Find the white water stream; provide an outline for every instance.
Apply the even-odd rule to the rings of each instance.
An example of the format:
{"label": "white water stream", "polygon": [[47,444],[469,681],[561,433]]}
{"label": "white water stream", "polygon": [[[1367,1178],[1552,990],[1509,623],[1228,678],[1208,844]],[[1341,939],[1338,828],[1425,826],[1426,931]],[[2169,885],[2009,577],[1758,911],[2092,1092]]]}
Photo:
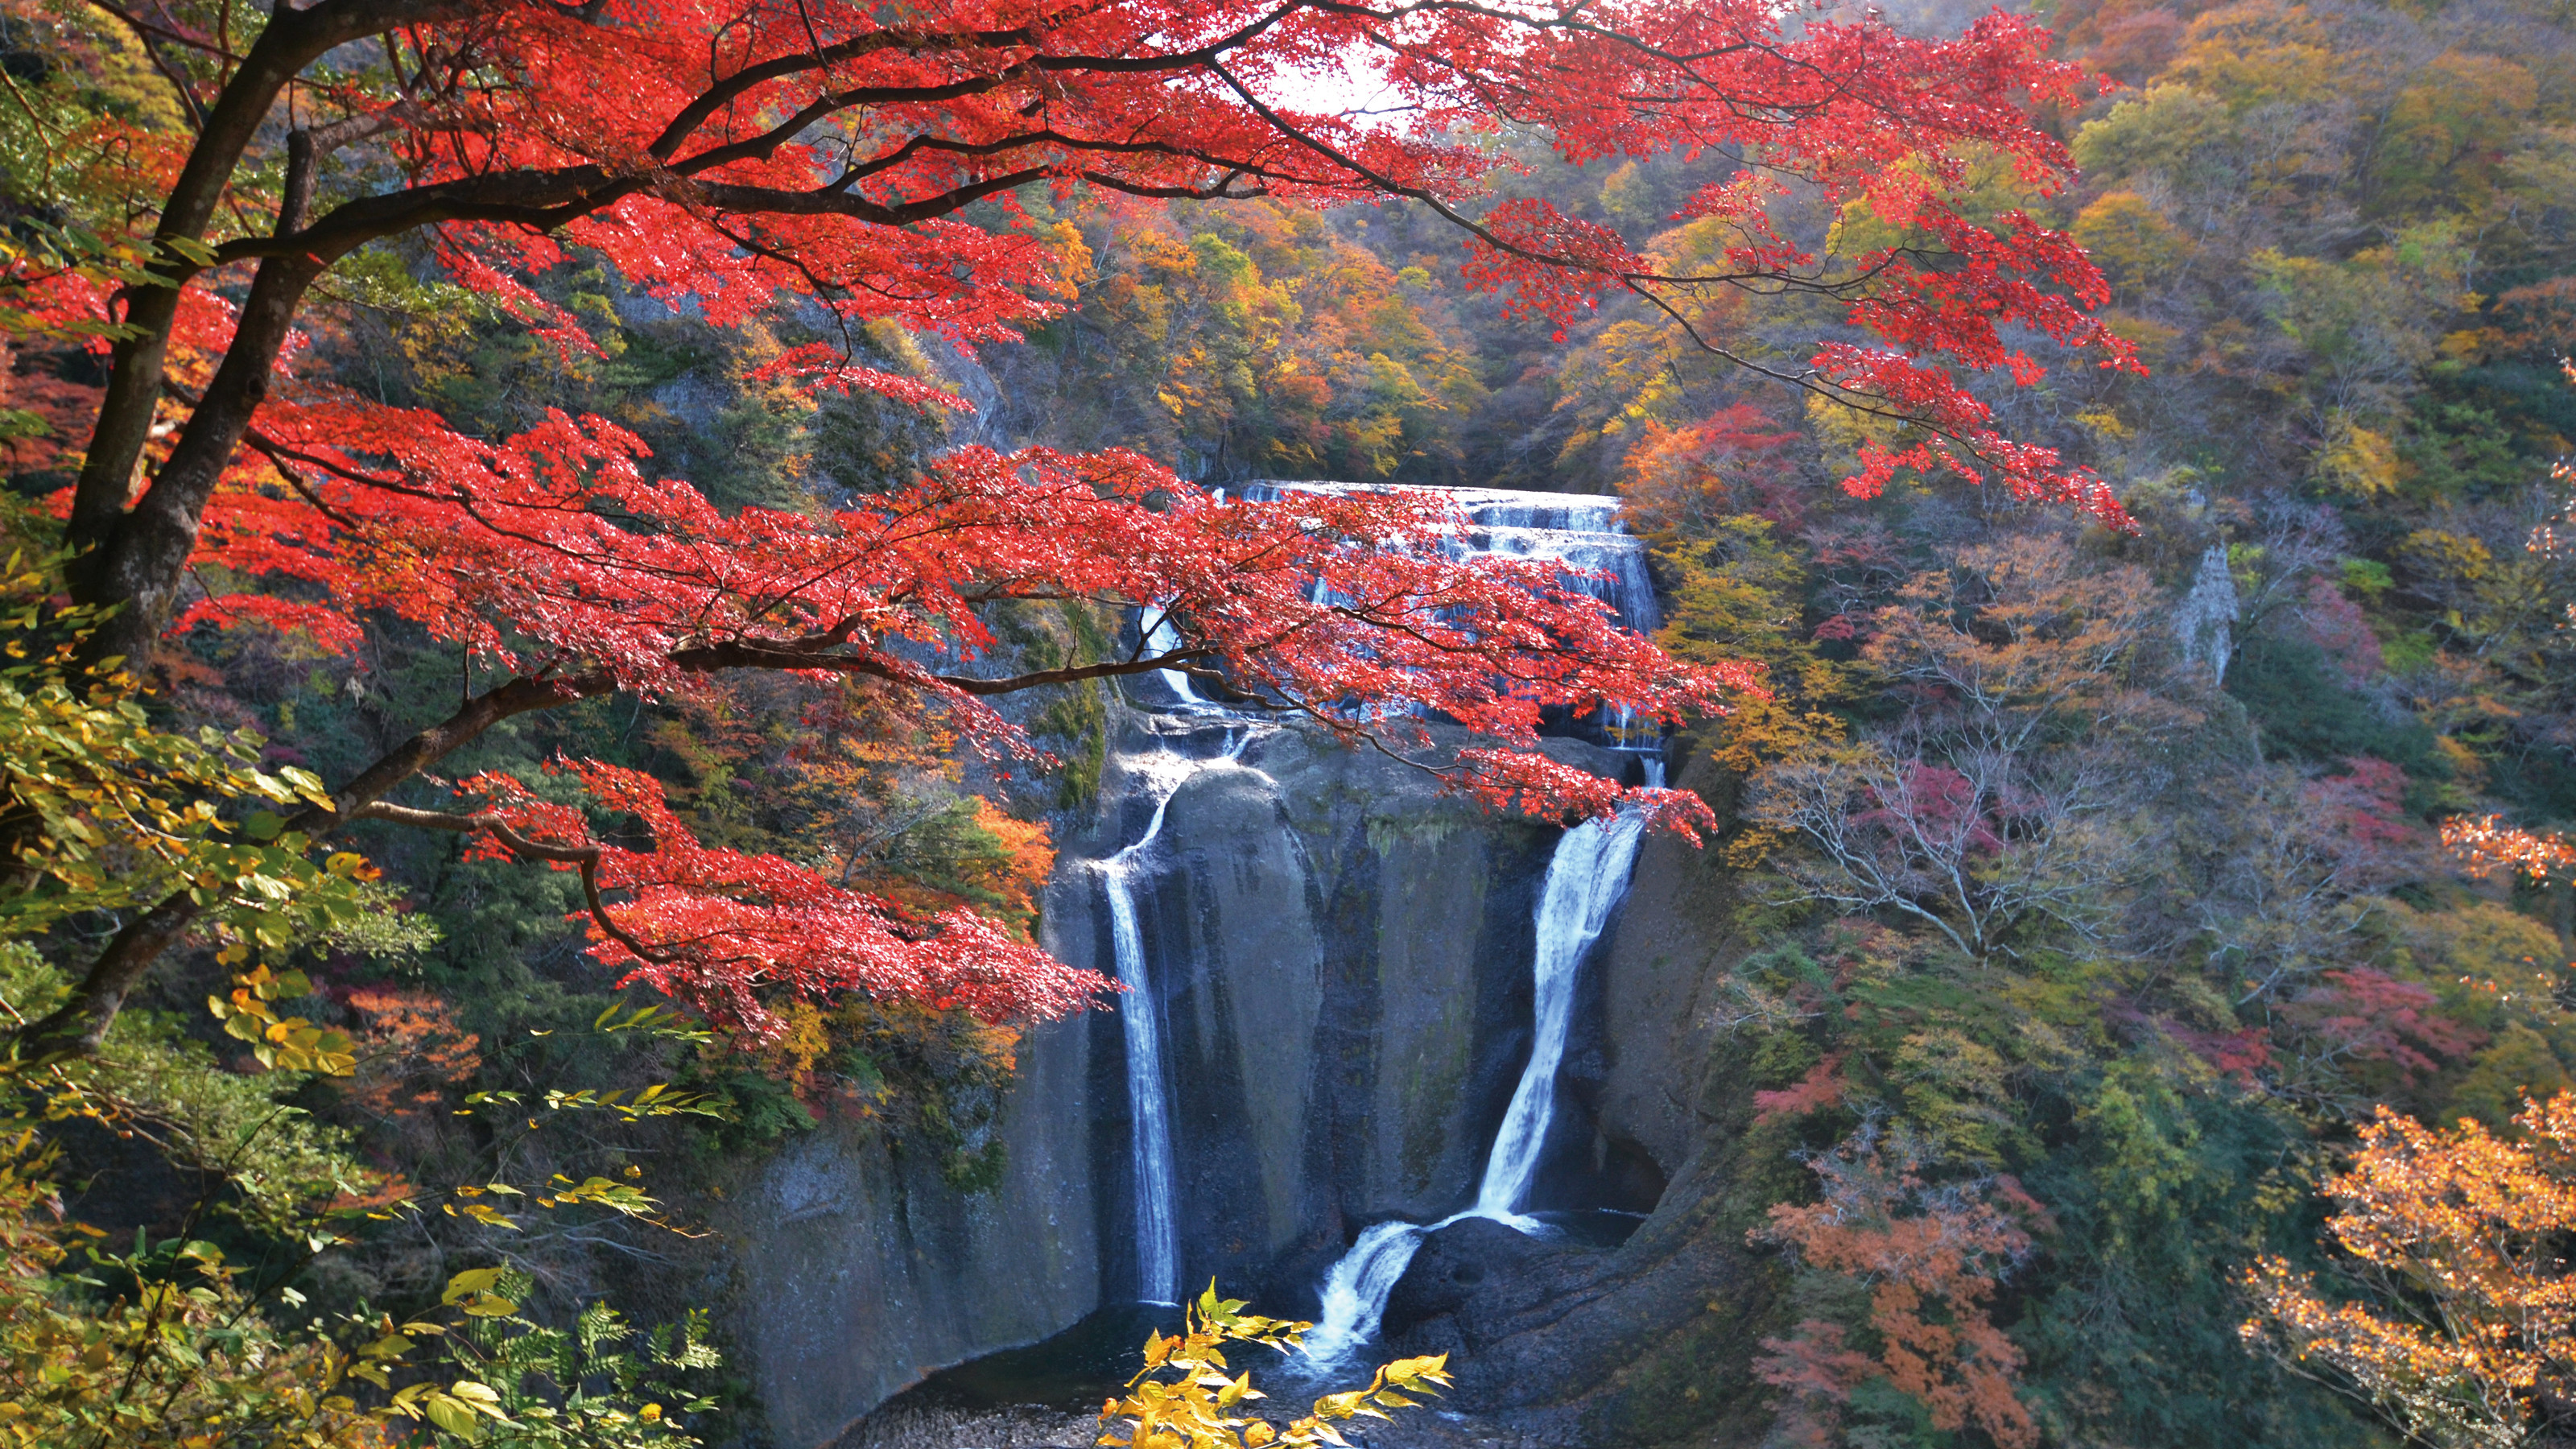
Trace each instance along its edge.
{"label": "white water stream", "polygon": [[[1249,730],[1232,737],[1216,760],[1190,760],[1165,752],[1149,758],[1144,772],[1155,803],[1145,830],[1136,841],[1098,863],[1110,909],[1116,976],[1128,992],[1120,1007],[1125,1051],[1126,1085],[1132,1127],[1130,1150],[1138,1272],[1138,1299],[1167,1305],[1179,1302],[1180,1264],[1169,1077],[1165,1067],[1159,1007],[1153,994],[1138,909],[1139,886],[1147,856],[1160,837],[1172,797],[1189,778],[1212,766],[1235,763],[1252,735]],[[1186,679],[1178,687],[1187,696]]]}
{"label": "white water stream", "polygon": [[[1545,1226],[1522,1213],[1552,1119],[1579,966],[1627,888],[1643,826],[1639,816],[1624,814],[1608,822],[1587,821],[1565,834],[1551,859],[1537,912],[1533,1049],[1493,1145],[1474,1207],[1427,1226],[1392,1221],[1369,1227],[1326,1277],[1322,1321],[1307,1337],[1307,1351],[1322,1368],[1338,1365],[1377,1334],[1388,1298],[1427,1234],[1467,1217],[1484,1217],[1532,1234]],[[1156,804],[1143,836],[1100,864],[1109,900],[1118,978],[1131,993],[1122,1011],[1126,1050],[1140,1299],[1168,1304],[1179,1297],[1179,1253],[1169,1086],[1137,906],[1142,863],[1160,835],[1171,796],[1191,775],[1218,762],[1173,758],[1150,776]],[[1450,544],[1454,556],[1498,555],[1563,563],[1570,583],[1610,605],[1628,628],[1650,633],[1660,621],[1641,541],[1622,532],[1615,500],[1499,490],[1449,489],[1468,523]],[[1227,707],[1201,697],[1187,673],[1159,670],[1182,715],[1227,715]],[[1635,730],[1623,713],[1603,722],[1614,747],[1652,751],[1661,747],[1651,732]],[[1334,491],[1357,484],[1255,482],[1243,488],[1244,497],[1275,498],[1295,490]],[[1143,644],[1155,653],[1177,647],[1179,634],[1165,615],[1147,629]],[[1660,756],[1648,755],[1649,784],[1662,784]],[[1232,762],[1248,734],[1230,742],[1221,760]],[[1321,576],[1314,585],[1316,603],[1330,598]]]}
{"label": "white water stream", "polygon": [[[1662,624],[1648,569],[1646,541],[1623,532],[1618,499],[1542,492],[1468,488],[1439,488],[1463,515],[1462,526],[1446,543],[1452,558],[1494,556],[1562,564],[1564,583],[1609,605],[1623,626],[1650,635]],[[1639,722],[1625,707],[1614,707],[1596,724],[1613,748],[1643,752],[1661,749],[1661,729]],[[1242,486],[1242,497],[1272,501],[1299,492],[1323,493],[1410,488],[1420,486],[1302,481],[1253,481]],[[1323,605],[1334,597],[1324,576],[1319,573],[1311,589],[1310,601]]]}
{"label": "white water stream", "polygon": [[[1201,697],[1196,691],[1193,680],[1183,670],[1167,668],[1153,671],[1162,683],[1175,695],[1179,713],[1195,714],[1213,711],[1223,712],[1223,707]],[[1182,641],[1169,613],[1162,613],[1144,635],[1143,644],[1147,654],[1159,654],[1178,649]]]}
{"label": "white water stream", "polygon": [[[1609,821],[1587,820],[1563,836],[1550,861],[1537,910],[1534,973],[1536,1004],[1533,1049],[1494,1142],[1474,1207],[1426,1226],[1392,1221],[1368,1227],[1328,1273],[1321,1291],[1321,1320],[1306,1337],[1306,1351],[1320,1368],[1337,1367],[1377,1334],[1389,1296],[1427,1235],[1468,1217],[1483,1217],[1531,1234],[1545,1226],[1518,1211],[1526,1203],[1553,1116],[1558,1074],[1571,1022],[1578,968],[1626,890],[1643,830],[1642,816],[1625,813]],[[1650,782],[1661,784],[1658,760],[1650,766]]]}

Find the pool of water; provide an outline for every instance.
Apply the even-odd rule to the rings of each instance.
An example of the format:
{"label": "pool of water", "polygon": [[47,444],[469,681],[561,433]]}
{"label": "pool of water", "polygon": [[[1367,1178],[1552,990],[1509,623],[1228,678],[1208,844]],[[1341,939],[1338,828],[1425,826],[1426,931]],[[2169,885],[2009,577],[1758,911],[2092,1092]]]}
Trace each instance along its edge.
{"label": "pool of water", "polygon": [[1564,1241],[1578,1246],[1601,1249],[1614,1249],[1622,1245],[1646,1219],[1647,1214],[1608,1209],[1588,1209],[1565,1211],[1546,1211],[1529,1215],[1561,1233]]}
{"label": "pool of water", "polygon": [[[1142,1368],[1142,1345],[1149,1332],[1172,1334],[1182,1330],[1182,1310],[1166,1304],[1120,1304],[1101,1308],[1071,1327],[1038,1343],[1000,1351],[933,1373],[887,1403],[880,1412],[931,1409],[972,1411],[1027,1405],[1092,1412]],[[1349,1362],[1326,1369],[1300,1357],[1237,1355],[1236,1369],[1251,1369],[1256,1381],[1289,1398],[1361,1385],[1390,1354],[1370,1343]],[[1598,1250],[1616,1249],[1645,1221],[1642,1214],[1597,1209],[1532,1213],[1552,1236],[1571,1245]]]}
{"label": "pool of water", "polygon": [[1167,1305],[1125,1304],[1102,1308],[1062,1332],[1032,1345],[999,1351],[931,1374],[887,1405],[976,1409],[1021,1405],[1094,1410],[1142,1367],[1142,1346],[1149,1332],[1174,1333],[1181,1329],[1181,1309]]}

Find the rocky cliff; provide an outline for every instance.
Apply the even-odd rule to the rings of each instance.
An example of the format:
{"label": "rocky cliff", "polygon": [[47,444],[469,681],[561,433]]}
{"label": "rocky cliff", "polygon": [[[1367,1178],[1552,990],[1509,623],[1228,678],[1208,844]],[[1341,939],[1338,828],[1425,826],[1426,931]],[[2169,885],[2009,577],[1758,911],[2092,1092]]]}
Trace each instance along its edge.
{"label": "rocky cliff", "polygon": [[[1782,1193],[1776,1163],[1749,1181],[1741,1148],[1751,1117],[1751,1085],[1725,1028],[1724,984],[1734,957],[1735,878],[1716,855],[1669,835],[1648,839],[1616,925],[1590,961],[1563,1088],[1572,1105],[1552,1146],[1558,1193],[1579,1200],[1652,1204],[1646,1220],[1613,1250],[1533,1240],[1479,1219],[1458,1223],[1428,1239],[1387,1308],[1388,1349],[1401,1354],[1451,1352],[1460,1377],[1450,1403],[1523,1442],[1562,1446],[1755,1445],[1770,1419],[1749,1370],[1761,1337],[1784,1328],[1778,1270],[1745,1247],[1745,1232]],[[1676,783],[1722,801],[1724,781],[1686,769]],[[1385,1449],[1412,1442],[1402,1431],[1371,1441]]]}
{"label": "rocky cliff", "polygon": [[[1218,1281],[1276,1311],[1311,1314],[1323,1271],[1364,1225],[1391,1217],[1430,1221],[1466,1205],[1529,1048],[1534,895],[1558,830],[1487,813],[1403,764],[1300,729],[1258,728],[1232,761],[1219,758],[1243,722],[1122,714],[1097,810],[1062,829],[1063,859],[1045,902],[1045,940],[1065,960],[1111,973],[1113,941],[1099,862],[1142,836],[1157,791],[1179,773],[1162,830],[1133,878],[1152,999],[1121,1006],[1159,1011],[1168,1070],[1183,1283]],[[1704,993],[1729,903],[1725,873],[1682,841],[1648,843],[1627,906],[1589,971],[1535,1208],[1601,1208],[1651,1216],[1617,1249],[1500,1241],[1472,1222],[1436,1236],[1388,1314],[1394,1345],[1460,1351],[1460,1406],[1511,1413],[1554,1438],[1698,1419],[1680,1383],[1706,1384],[1714,1359],[1743,1363],[1748,1279],[1721,1150],[1732,1081],[1709,1082],[1713,1026]],[[762,1169],[735,1206],[741,1338],[779,1445],[819,1445],[927,1370],[1061,1330],[1097,1306],[1137,1296],[1125,1056],[1119,1022],[1105,1012],[1031,1033],[1003,1128],[1011,1166],[997,1190],[969,1198],[894,1159],[859,1128],[826,1126]],[[1564,740],[1550,750],[1603,773],[1637,769],[1634,758]]]}

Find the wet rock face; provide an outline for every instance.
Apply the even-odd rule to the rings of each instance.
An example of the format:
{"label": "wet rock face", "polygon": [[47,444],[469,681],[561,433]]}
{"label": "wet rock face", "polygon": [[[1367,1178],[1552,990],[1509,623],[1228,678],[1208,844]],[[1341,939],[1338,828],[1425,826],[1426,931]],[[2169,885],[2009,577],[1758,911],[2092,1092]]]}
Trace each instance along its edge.
{"label": "wet rock face", "polygon": [[[1601,1449],[1682,1442],[1727,1444],[1740,1441],[1710,1432],[1713,1420],[1742,1405],[1758,1411],[1760,1391],[1748,1371],[1771,1284],[1743,1247],[1742,1226],[1730,1216],[1723,1174],[1693,1172],[1674,1184],[1668,1203],[1616,1249],[1525,1236],[1500,1223],[1468,1218],[1429,1236],[1389,1299],[1382,1346],[1392,1356],[1448,1353],[1456,1381],[1443,1406],[1495,1418],[1545,1442]],[[1758,1428],[1739,1442],[1757,1442]]]}
{"label": "wet rock face", "polygon": [[899,1159],[863,1124],[829,1120],[764,1165],[717,1221],[735,1247],[732,1336],[736,1359],[753,1380],[776,1446],[828,1444],[861,1415],[932,1368],[1047,1335],[1086,1312],[1099,1300],[1101,1256],[1086,1143],[1024,1105],[1043,1101],[1081,1121],[1081,1061],[1078,1052],[1023,1059],[1019,1095],[1004,1125],[1011,1171],[994,1193],[962,1196],[930,1166]]}
{"label": "wet rock face", "polygon": [[[1547,1444],[1583,1447],[1754,1443],[1764,1437],[1769,1390],[1750,1376],[1761,1338],[1787,1328],[1776,1266],[1747,1249],[1744,1236],[1776,1192],[1744,1180],[1750,1088],[1732,1041],[1718,1025],[1731,948],[1734,879],[1720,860],[1667,836],[1645,841],[1626,903],[1584,973],[1560,1092],[1563,1109],[1532,1208],[1605,1208],[1650,1214],[1615,1250],[1530,1242],[1498,1224],[1465,1220],[1429,1237],[1389,1300],[1384,1347],[1393,1354],[1450,1353],[1458,1382],[1444,1404]],[[1724,805],[1723,781],[1686,771],[1678,782]]]}
{"label": "wet rock face", "polygon": [[[1312,1318],[1323,1274],[1368,1223],[1436,1220],[1469,1205],[1530,1045],[1533,912],[1556,829],[1488,814],[1401,765],[1292,730],[1266,732],[1224,764],[1227,724],[1165,722],[1170,752],[1200,763],[1178,787],[1135,897],[1152,990],[1120,1006],[1159,1011],[1169,1072],[1183,1288],[1217,1282],[1265,1312]],[[1652,1214],[1617,1248],[1533,1239],[1477,1218],[1430,1235],[1388,1304],[1385,1347],[1399,1353],[1453,1352],[1459,1382],[1442,1406],[1556,1445],[1754,1442],[1762,1389],[1748,1376],[1773,1280],[1744,1247],[1747,1209],[1732,1180],[1746,1092],[1714,1059],[1733,882],[1713,856],[1661,836],[1645,841],[1626,903],[1583,971],[1554,1124],[1529,1207]],[[1030,1032],[1003,1125],[1010,1167],[999,1189],[971,1199],[889,1157],[860,1127],[824,1127],[763,1168],[734,1206],[736,1336],[780,1446],[821,1445],[928,1370],[1041,1339],[1134,1292],[1137,1272],[1123,1029],[1099,1013]],[[1150,805],[1144,772],[1170,765],[1145,717],[1125,715],[1094,817],[1057,823],[1062,862],[1045,898],[1044,940],[1065,961],[1111,974],[1115,953],[1098,861],[1140,837]],[[1579,742],[1549,748],[1606,774],[1616,759]],[[1412,1443],[1410,1428],[1371,1443]]]}
{"label": "wet rock face", "polygon": [[[1510,1319],[1534,1305],[1558,1300],[1598,1276],[1605,1253],[1523,1233],[1488,1219],[1469,1218],[1427,1236],[1388,1302],[1382,1329],[1392,1344],[1414,1337],[1455,1338],[1461,1345],[1489,1343]],[[1436,1320],[1447,1320],[1440,1328],[1429,1328]]]}
{"label": "wet rock face", "polygon": [[[1211,1278],[1289,1312],[1360,1225],[1390,1216],[1436,1218],[1465,1205],[1529,1044],[1531,913],[1555,830],[1486,814],[1403,765],[1285,730],[1250,744],[1238,768],[1207,768],[1175,792],[1142,921],[1171,1067],[1185,1283],[1201,1287]],[[1100,908],[1086,895],[1054,924],[1070,934]]]}
{"label": "wet rock face", "polygon": [[[1487,813],[1412,768],[1296,730],[1265,730],[1232,765],[1217,760],[1230,727],[1211,721],[1158,740],[1145,717],[1126,715],[1094,818],[1057,824],[1062,863],[1044,898],[1044,941],[1065,962],[1114,975],[1111,921],[1096,862],[1141,836],[1150,807],[1143,776],[1178,755],[1203,763],[1173,792],[1161,838],[1138,879],[1137,906],[1153,990],[1118,1007],[1159,1011],[1170,1078],[1182,1284],[1256,1295],[1265,1308],[1294,1313],[1361,1225],[1391,1216],[1433,1220],[1466,1205],[1528,1049],[1532,909],[1556,829]],[[1134,1297],[1137,1270],[1124,1055],[1119,1019],[1105,1011],[1030,1031],[1002,1126],[1010,1168],[994,1193],[969,1198],[889,1157],[863,1125],[823,1127],[760,1169],[732,1208],[737,1338],[780,1445],[820,1444],[930,1369],[1048,1336],[1104,1303]],[[1605,752],[1568,740],[1550,748],[1599,767]]]}

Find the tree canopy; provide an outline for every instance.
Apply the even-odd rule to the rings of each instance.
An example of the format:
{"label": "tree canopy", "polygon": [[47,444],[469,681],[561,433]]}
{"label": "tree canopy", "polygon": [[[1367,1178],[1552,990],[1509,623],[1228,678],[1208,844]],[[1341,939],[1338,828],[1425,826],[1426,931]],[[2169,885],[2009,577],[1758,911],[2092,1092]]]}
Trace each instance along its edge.
{"label": "tree canopy", "polygon": [[[391,794],[503,719],[616,691],[683,696],[718,672],[766,670],[879,679],[1000,756],[1029,746],[985,700],[1034,686],[1181,667],[1242,701],[1404,752],[1482,797],[1535,810],[1606,810],[1621,791],[1530,751],[1543,708],[1621,708],[1667,723],[1753,684],[1742,667],[1677,664],[1542,566],[1449,557],[1439,507],[1386,495],[1217,505],[1140,455],[954,448],[916,479],[837,509],[718,508],[686,481],[653,477],[643,442],[611,418],[557,412],[502,436],[367,395],[337,368],[336,308],[365,287],[441,285],[506,313],[565,360],[600,352],[596,324],[534,284],[578,255],[599,258],[652,297],[720,325],[801,307],[818,339],[781,350],[754,379],[809,396],[861,392],[934,409],[959,399],[874,364],[860,333],[887,322],[965,348],[1009,339],[1059,312],[1080,241],[1032,216],[1034,198],[1077,191],[1135,199],[1414,200],[1459,229],[1468,281],[1561,326],[1611,292],[1636,295],[1722,354],[1695,319],[1721,293],[1803,293],[1843,306],[1853,327],[1793,370],[1747,361],[1859,412],[1918,422],[1916,442],[1864,447],[1849,487],[1866,496],[1904,467],[1948,469],[2122,519],[2091,475],[2001,435],[1954,369],[2040,373],[2010,337],[2033,334],[2133,367],[2129,347],[2090,317],[2105,284],[2072,240],[1967,184],[2000,166],[2031,196],[2064,188],[2069,158],[2029,111],[2090,89],[2029,19],[1993,14],[1946,40],[1736,0],[1540,10],[1455,3],[1008,4],[959,7],[326,0],[271,12],[189,4],[107,12],[163,81],[177,126],[114,111],[64,123],[35,169],[57,185],[7,269],[5,305],[26,335],[82,336],[104,353],[105,390],[66,503],[71,599],[98,614],[83,659],[142,658],[165,629],[253,619],[347,649],[372,610],[467,650],[469,685],[456,711],[307,803],[279,829],[309,843],[364,819],[474,834],[485,848],[582,874],[597,951],[700,1006],[766,1028],[757,988],[811,993],[858,985],[1041,1018],[1079,1006],[1093,987],[966,913],[920,914],[772,859],[704,848],[657,808],[651,785],[597,762],[563,761],[591,810],[503,774],[467,781],[465,810],[397,803]],[[1715,239],[1684,258],[1650,253],[1537,197],[1490,198],[1497,124],[1544,128],[1566,160],[1719,150],[1744,163],[1680,208]],[[1015,599],[1127,604],[1172,627],[1102,656],[1011,675],[978,666],[995,640],[978,611]],[[186,890],[136,913],[39,1037],[94,1044],[134,979],[209,908]],[[1768,206],[1792,184],[1868,211],[1880,228],[1857,258],[1823,257],[1775,228]],[[1299,99],[1341,64],[1364,67],[1400,99],[1395,118],[1334,112]],[[1433,758],[1423,719],[1455,719],[1486,742]],[[592,810],[643,823],[641,851],[598,837]],[[1687,825],[1686,796],[1645,794],[1645,806]]]}

